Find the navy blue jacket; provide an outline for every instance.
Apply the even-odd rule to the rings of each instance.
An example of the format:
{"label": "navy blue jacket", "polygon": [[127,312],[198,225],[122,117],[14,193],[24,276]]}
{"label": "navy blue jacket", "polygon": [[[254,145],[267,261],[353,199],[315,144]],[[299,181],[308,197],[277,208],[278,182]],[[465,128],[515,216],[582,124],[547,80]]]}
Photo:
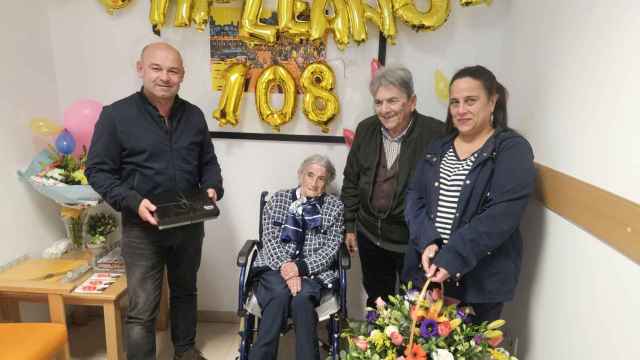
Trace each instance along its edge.
{"label": "navy blue jacket", "polygon": [[[519,224],[535,183],[535,170],[531,146],[523,137],[511,130],[497,130],[478,152],[478,157],[468,174],[461,192],[457,212],[454,219],[451,236],[447,244],[442,247],[432,262],[447,270],[453,279],[461,280],[464,291],[462,300],[470,303],[503,302],[513,298],[521,267],[522,245]],[[441,161],[452,145],[455,136],[451,135],[432,143],[424,157],[418,162],[415,174],[409,186],[406,198],[405,218],[410,230],[410,246],[406,251],[403,281],[412,281],[418,284],[424,283],[425,276],[421,264],[421,254],[428,245],[440,242],[441,237],[434,225],[439,193],[439,170]]]}
{"label": "navy blue jacket", "polygon": [[138,215],[138,207],[143,198],[151,198],[156,194],[169,191],[177,191],[186,192],[210,188],[215,189],[219,200],[223,195],[221,172],[203,113],[198,107],[176,96],[171,110],[169,122],[171,126],[167,127],[158,111],[140,91],[132,95],[103,108],[95,128],[87,161],[86,175],[91,186],[116,210],[122,212],[123,221],[137,223],[141,221]]}

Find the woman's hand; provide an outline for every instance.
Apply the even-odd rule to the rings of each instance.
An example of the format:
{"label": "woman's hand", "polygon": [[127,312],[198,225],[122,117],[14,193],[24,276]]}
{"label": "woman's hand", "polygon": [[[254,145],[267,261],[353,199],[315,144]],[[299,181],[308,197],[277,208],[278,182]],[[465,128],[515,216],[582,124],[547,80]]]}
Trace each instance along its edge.
{"label": "woman's hand", "polygon": [[345,236],[345,243],[348,251],[351,256],[355,256],[356,255],[358,250],[357,247],[357,242],[356,233],[346,233]]}
{"label": "woman's hand", "polygon": [[449,272],[445,269],[441,267],[437,267],[435,264],[431,264],[430,268],[429,269],[426,274],[428,278],[431,278],[431,281],[441,283],[445,281],[449,278]]}
{"label": "woman's hand", "polygon": [[299,273],[297,265],[293,262],[292,261],[288,261],[282,265],[280,270],[282,278],[286,281],[287,281],[291,278],[300,276],[299,275]]}
{"label": "woman's hand", "polygon": [[431,244],[425,248],[422,254],[422,258],[421,261],[422,267],[427,274],[428,278],[429,276],[429,271],[431,266],[431,262],[439,250],[439,248],[437,244]]}
{"label": "woman's hand", "polygon": [[287,280],[286,281],[287,285],[289,288],[292,295],[295,296],[301,291],[301,283],[302,285],[301,279],[298,275]]}

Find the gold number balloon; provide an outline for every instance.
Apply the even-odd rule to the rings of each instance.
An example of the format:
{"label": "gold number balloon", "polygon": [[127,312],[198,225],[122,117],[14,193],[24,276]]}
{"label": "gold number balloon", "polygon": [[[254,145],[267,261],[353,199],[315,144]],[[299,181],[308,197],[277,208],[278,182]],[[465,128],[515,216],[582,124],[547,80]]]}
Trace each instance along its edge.
{"label": "gold number balloon", "polygon": [[360,43],[366,41],[368,37],[365,20],[369,20],[373,22],[390,42],[391,44],[395,43],[394,38],[397,33],[395,22],[392,0],[377,0],[378,5],[374,7],[370,5],[365,1],[361,0],[355,0],[353,1],[348,1],[349,18],[351,33],[352,37],[356,43]]}
{"label": "gold number balloon", "polygon": [[230,66],[226,71],[224,84],[217,109],[213,111],[212,116],[217,119],[220,127],[224,127],[226,124],[237,125],[239,121],[239,111],[240,105],[244,92],[245,77],[249,67],[243,63],[238,63]]}
{"label": "gold number balloon", "polygon": [[262,0],[245,0],[239,28],[239,35],[240,39],[250,46],[262,43],[273,44],[276,40],[277,30],[276,26],[263,24],[259,22],[259,18],[262,8]]}
{"label": "gold number balloon", "polygon": [[326,63],[314,63],[307,66],[300,77],[301,84],[304,92],[303,103],[303,111],[306,117],[313,123],[321,127],[321,131],[325,133],[329,132],[328,123],[333,120],[339,111],[339,102],[337,96],[332,92],[335,82],[335,77],[331,68]]}
{"label": "gold number balloon", "polygon": [[299,0],[278,0],[278,30],[287,36],[297,41],[304,39],[308,39],[310,35],[310,23],[307,21],[298,21],[297,16],[306,10],[308,6],[306,2]]}
{"label": "gold number balloon", "polygon": [[204,31],[208,23],[210,7],[209,6],[209,0],[193,0],[193,6],[191,16],[191,20],[195,25],[197,30],[201,32]]}
{"label": "gold number balloon", "polygon": [[[344,0],[314,0],[311,9],[311,32],[310,39],[316,41],[323,40],[326,31],[329,29],[333,32],[334,40],[340,50],[344,49],[349,41],[349,14]],[[330,16],[326,15],[325,10],[328,4],[332,4],[334,15]]]}
{"label": "gold number balloon", "polygon": [[129,5],[130,1],[131,0],[99,0],[106,8],[108,13],[112,16],[115,12],[115,11],[123,8]]}
{"label": "gold number balloon", "polygon": [[[280,126],[290,121],[293,115],[295,110],[296,90],[295,81],[292,75],[282,65],[271,65],[262,72],[257,81],[256,88],[256,105],[260,118],[265,122],[272,126],[275,131],[279,131]],[[283,90],[284,102],[281,109],[275,110],[270,103],[270,92],[274,86],[278,86]]]}
{"label": "gold number balloon", "polygon": [[413,0],[393,0],[395,14],[404,22],[416,30],[425,30],[432,31],[436,29],[446,22],[450,11],[449,0],[431,0],[430,8],[428,11],[424,12],[419,11],[416,7]]}
{"label": "gold number balloon", "polygon": [[491,5],[492,1],[493,0],[459,0],[460,5],[463,6],[475,6],[485,4],[488,6]]}
{"label": "gold number balloon", "polygon": [[192,0],[177,0],[177,6],[174,24],[177,27],[189,27],[191,20]]}
{"label": "gold number balloon", "polygon": [[164,26],[167,12],[169,3],[169,0],[151,0],[149,19],[155,30],[158,31]]}

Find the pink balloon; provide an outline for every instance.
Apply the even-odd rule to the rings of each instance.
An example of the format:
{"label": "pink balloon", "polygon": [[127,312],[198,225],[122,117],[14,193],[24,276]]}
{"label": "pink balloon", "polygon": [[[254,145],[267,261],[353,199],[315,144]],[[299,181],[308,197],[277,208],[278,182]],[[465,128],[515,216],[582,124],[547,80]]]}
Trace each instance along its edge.
{"label": "pink balloon", "polygon": [[373,58],[370,63],[371,78],[372,80],[375,76],[378,70],[383,67],[378,60],[379,59]]}
{"label": "pink balloon", "polygon": [[89,148],[95,125],[97,121],[103,106],[100,102],[89,99],[85,99],[76,101],[64,111],[63,125],[73,136],[76,141],[76,147],[73,154],[78,156],[82,153],[83,147]]}
{"label": "pink balloon", "polygon": [[351,147],[355,136],[354,132],[352,130],[348,129],[344,128],[346,129],[343,129],[343,136],[345,140],[345,144],[349,147]]}

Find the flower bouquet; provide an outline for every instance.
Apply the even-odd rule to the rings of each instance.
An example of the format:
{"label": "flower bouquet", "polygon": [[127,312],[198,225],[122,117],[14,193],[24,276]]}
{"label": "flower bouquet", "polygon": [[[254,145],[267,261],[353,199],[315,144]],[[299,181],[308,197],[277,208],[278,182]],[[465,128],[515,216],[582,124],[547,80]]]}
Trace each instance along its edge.
{"label": "flower bouquet", "polygon": [[90,237],[88,241],[88,246],[100,247],[104,246],[107,241],[107,236],[114,232],[117,227],[117,219],[113,214],[103,213],[89,214],[86,224],[87,233]]}
{"label": "flower bouquet", "polygon": [[503,339],[503,332],[498,329],[505,324],[505,320],[497,320],[490,323],[474,324],[470,322],[471,308],[460,306],[458,301],[444,297],[441,289],[427,290],[429,280],[420,293],[409,284],[404,295],[389,296],[388,303],[379,298],[376,303],[376,309],[369,309],[365,322],[350,322],[348,327],[340,335],[348,340],[348,351],[341,351],[340,358],[344,360],[366,359],[377,360],[472,360],[476,359],[517,360],[506,351],[499,346]]}

